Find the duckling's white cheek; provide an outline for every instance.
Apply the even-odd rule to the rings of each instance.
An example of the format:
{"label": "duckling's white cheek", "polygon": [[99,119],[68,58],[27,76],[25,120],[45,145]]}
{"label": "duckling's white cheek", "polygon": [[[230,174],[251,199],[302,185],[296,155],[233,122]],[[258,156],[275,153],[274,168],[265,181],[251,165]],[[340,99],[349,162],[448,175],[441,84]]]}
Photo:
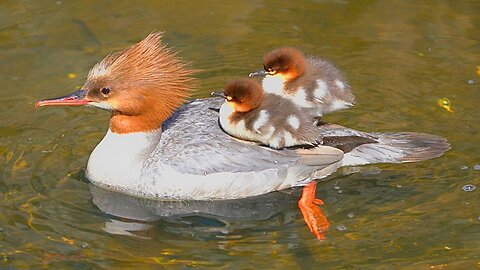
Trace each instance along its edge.
{"label": "duckling's white cheek", "polygon": [[300,125],[300,121],[299,118],[294,115],[290,115],[288,118],[288,123],[292,128],[297,129],[298,129]]}
{"label": "duckling's white cheek", "polygon": [[281,95],[283,91],[284,87],[285,80],[284,79],[281,75],[276,75],[270,76],[272,75],[268,75],[263,79],[262,84],[262,86],[265,92],[274,94]]}
{"label": "duckling's white cheek", "polygon": [[326,96],[327,90],[328,89],[327,85],[323,80],[319,79],[315,82],[317,82],[317,87],[314,91],[314,97],[317,99],[321,100]]}

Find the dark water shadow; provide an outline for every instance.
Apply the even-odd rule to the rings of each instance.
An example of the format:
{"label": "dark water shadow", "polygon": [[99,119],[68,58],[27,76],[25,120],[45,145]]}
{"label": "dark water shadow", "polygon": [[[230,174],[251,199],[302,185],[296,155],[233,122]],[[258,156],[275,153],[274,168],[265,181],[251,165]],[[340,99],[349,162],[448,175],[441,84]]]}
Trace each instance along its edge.
{"label": "dark water shadow", "polygon": [[232,223],[236,223],[244,221],[243,224],[251,224],[253,227],[259,221],[266,221],[277,215],[289,212],[297,207],[298,195],[295,189],[290,192],[275,192],[259,196],[241,199],[231,200],[207,201],[165,200],[154,200],[130,196],[122,193],[115,192],[90,184],[89,185],[93,203],[103,212],[109,215],[116,217],[114,222],[117,227],[109,231],[109,226],[106,226],[106,231],[116,234],[130,234],[125,231],[138,231],[150,227],[149,223],[156,221],[164,221],[172,226],[176,226],[179,224],[188,224],[192,227],[227,227]]}

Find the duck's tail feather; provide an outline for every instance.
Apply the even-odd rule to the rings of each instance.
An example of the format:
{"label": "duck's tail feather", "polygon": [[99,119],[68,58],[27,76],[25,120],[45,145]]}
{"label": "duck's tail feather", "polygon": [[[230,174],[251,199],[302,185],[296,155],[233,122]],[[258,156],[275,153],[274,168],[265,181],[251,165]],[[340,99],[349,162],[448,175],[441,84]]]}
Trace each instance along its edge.
{"label": "duck's tail feather", "polygon": [[445,152],[451,148],[446,139],[435,135],[411,132],[400,132],[398,133],[389,132],[385,133],[365,133],[370,138],[374,138],[375,143],[366,143],[355,147],[345,154],[342,165],[345,166],[384,163],[396,163],[415,162],[434,158],[442,156]]}

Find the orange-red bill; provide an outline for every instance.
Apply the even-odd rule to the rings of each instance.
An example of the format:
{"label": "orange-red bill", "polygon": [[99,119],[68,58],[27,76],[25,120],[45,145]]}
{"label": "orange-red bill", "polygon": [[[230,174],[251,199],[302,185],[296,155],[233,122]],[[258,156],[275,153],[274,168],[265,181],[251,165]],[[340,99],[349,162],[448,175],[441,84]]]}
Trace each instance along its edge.
{"label": "orange-red bill", "polygon": [[67,95],[59,97],[40,100],[36,101],[35,103],[35,107],[50,106],[75,106],[86,105],[90,102],[85,98],[87,91],[81,89]]}

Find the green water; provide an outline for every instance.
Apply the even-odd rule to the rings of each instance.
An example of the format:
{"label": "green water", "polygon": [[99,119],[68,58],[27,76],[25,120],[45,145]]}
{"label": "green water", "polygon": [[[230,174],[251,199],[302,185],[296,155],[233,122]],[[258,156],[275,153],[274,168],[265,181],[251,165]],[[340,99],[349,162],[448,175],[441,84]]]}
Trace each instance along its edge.
{"label": "green water", "polygon": [[[475,73],[480,63],[480,1],[145,1],[26,1],[1,1],[0,7],[0,268],[15,269],[178,269],[193,268],[248,269],[480,269],[480,172],[472,168],[480,163],[479,130],[480,74]],[[261,67],[261,57],[267,50],[286,45],[296,46],[309,54],[322,56],[335,62],[345,73],[357,95],[357,105],[352,109],[330,115],[325,120],[365,131],[415,131],[431,133],[447,137],[453,148],[441,158],[414,164],[369,166],[343,169],[318,185],[317,195],[326,202],[322,208],[332,224],[325,241],[317,241],[308,230],[296,205],[300,190],[271,194],[248,200],[218,204],[164,204],[124,197],[91,187],[83,175],[87,158],[106,130],[109,113],[87,108],[48,108],[36,110],[33,105],[36,99],[55,96],[71,92],[81,85],[90,67],[110,51],[120,49],[141,39],[153,30],[166,31],[165,40],[201,71],[197,76],[200,82],[197,97],[205,97],[213,90],[218,90],[230,79],[243,76]],[[173,215],[160,214],[158,209],[176,210],[211,209],[214,215],[184,213]],[[439,98],[450,98],[454,112],[450,113],[436,104]],[[477,190],[467,193],[460,188],[467,184],[477,185]]]}

